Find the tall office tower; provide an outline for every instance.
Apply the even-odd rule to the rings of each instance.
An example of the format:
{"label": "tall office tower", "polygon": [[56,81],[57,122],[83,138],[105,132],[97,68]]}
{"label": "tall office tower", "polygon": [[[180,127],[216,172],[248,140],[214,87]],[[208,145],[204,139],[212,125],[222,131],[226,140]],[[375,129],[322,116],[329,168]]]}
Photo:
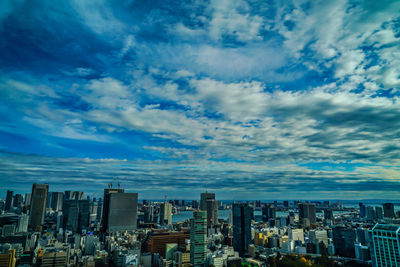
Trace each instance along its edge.
{"label": "tall office tower", "polygon": [[285,208],[289,207],[289,201],[284,201],[283,203],[284,207],[287,207]]}
{"label": "tall office tower", "polygon": [[26,193],[25,196],[24,201],[24,205],[25,205],[29,206],[31,202],[31,193]]}
{"label": "tall office tower", "polygon": [[362,203],[360,201],[359,205],[360,211],[360,217],[364,218],[365,216],[366,218],[366,206]]}
{"label": "tall office tower", "polygon": [[309,233],[309,241],[314,244],[316,245],[318,255],[319,254],[323,254],[321,250],[320,252],[320,245],[321,241],[324,245],[326,249],[328,246],[328,240],[327,231],[325,230],[310,230]]}
{"label": "tall office tower", "polygon": [[268,204],[267,202],[264,207],[263,205],[262,211],[262,215],[263,219],[264,222],[268,222],[269,219],[272,219],[276,218],[276,207],[272,204]]}
{"label": "tall office tower", "polygon": [[316,223],[316,216],[315,205],[312,203],[300,203],[298,204],[299,212],[299,217],[301,222],[304,223],[305,219],[308,219],[311,225]]}
{"label": "tall office tower", "polygon": [[325,209],[324,212],[324,219],[331,220],[333,220],[334,219],[333,210],[329,208],[330,209]]}
{"label": "tall office tower", "polygon": [[80,232],[85,229],[87,229],[90,223],[90,200],[65,200],[63,206],[63,228],[66,229],[71,230],[75,233]]}
{"label": "tall office tower", "polygon": [[23,196],[20,194],[16,194],[13,199],[13,205],[14,207],[18,207],[22,205],[24,201]]}
{"label": "tall office tower", "polygon": [[154,208],[151,204],[147,206],[144,213],[144,222],[146,223],[150,223],[154,222]]}
{"label": "tall office tower", "polygon": [[333,236],[333,240],[335,247],[336,253],[341,256],[346,257],[354,258],[355,254],[354,249],[354,244],[356,241],[356,233],[354,229],[343,227],[335,227],[332,232]]}
{"label": "tall office tower", "polygon": [[192,208],[195,209],[199,209],[199,201],[197,200],[193,200],[192,203]]}
{"label": "tall office tower", "polygon": [[375,209],[376,219],[383,219],[383,211],[382,207],[376,206]]}
{"label": "tall office tower", "polygon": [[237,250],[240,256],[244,256],[247,251],[252,239],[251,232],[251,220],[253,208],[248,205],[244,204],[233,204],[232,208],[233,212],[233,246],[236,252]]}
{"label": "tall office tower", "polygon": [[9,190],[7,190],[6,200],[5,205],[5,211],[10,211],[13,206],[13,199],[14,201],[13,196],[14,192]]}
{"label": "tall office tower", "polygon": [[34,183],[32,187],[31,199],[30,208],[30,214],[29,227],[34,231],[41,231],[44,220],[46,208],[46,204],[49,187],[49,185],[47,184],[40,184]]}
{"label": "tall office tower", "polygon": [[394,205],[393,203],[383,203],[383,207],[384,217],[387,218],[395,218]]}
{"label": "tall office tower", "polygon": [[400,239],[400,225],[380,224],[376,224],[372,229],[373,246],[375,262],[375,266],[384,267],[395,266],[399,266],[400,260],[400,249],[399,245]]}
{"label": "tall office tower", "polygon": [[100,197],[98,201],[97,200],[98,205],[97,216],[97,220],[101,221],[102,220],[103,210],[103,201]]}
{"label": "tall office tower", "polygon": [[214,199],[209,199],[207,200],[206,201],[207,220],[208,227],[209,226],[210,226],[218,224],[218,201]]}
{"label": "tall office tower", "polygon": [[98,202],[94,200],[90,202],[90,219],[91,223],[92,221],[96,221],[97,217],[98,206]]}
{"label": "tall office tower", "polygon": [[83,200],[84,194],[84,192],[74,191],[65,191],[65,200]]}
{"label": "tall office tower", "polygon": [[215,193],[211,193],[205,192],[206,193],[201,193],[200,205],[200,209],[204,211],[208,210],[207,209],[207,202],[205,201],[210,200],[215,200]]}
{"label": "tall office tower", "polygon": [[304,243],[304,230],[301,228],[297,229],[289,229],[288,232],[288,236],[290,241],[299,242],[302,244]]}
{"label": "tall office tower", "polygon": [[160,205],[160,224],[163,225],[167,225],[172,224],[172,204],[170,203],[165,202]]}
{"label": "tall office tower", "polygon": [[64,196],[63,192],[51,192],[51,197],[50,208],[54,211],[58,211],[62,210]]}
{"label": "tall office tower", "polygon": [[376,213],[374,207],[370,206],[369,206],[367,207],[366,208],[366,215],[367,219],[373,221],[377,219]]}
{"label": "tall office tower", "polygon": [[191,227],[190,230],[190,256],[191,262],[194,267],[201,267],[205,266],[206,257],[207,253],[207,242],[208,244],[207,235],[207,215],[206,211],[202,211],[198,210],[193,212],[193,218],[190,222]]}
{"label": "tall office tower", "polygon": [[16,230],[17,233],[28,232],[29,216],[25,214],[23,214],[19,216],[19,218]]}
{"label": "tall office tower", "polygon": [[110,188],[104,190],[103,214],[102,217],[102,232],[109,233],[123,231],[132,231],[136,230],[137,224],[137,217],[138,195],[137,193],[125,193],[123,189],[116,189]]}

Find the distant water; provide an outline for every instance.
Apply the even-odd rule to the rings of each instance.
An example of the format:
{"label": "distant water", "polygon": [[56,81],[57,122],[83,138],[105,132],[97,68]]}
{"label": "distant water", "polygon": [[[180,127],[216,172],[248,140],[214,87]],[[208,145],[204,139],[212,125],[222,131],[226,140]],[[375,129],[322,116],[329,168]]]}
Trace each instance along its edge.
{"label": "distant water", "polygon": [[[191,211],[180,211],[180,213],[176,214],[173,215],[172,219],[173,223],[182,222],[186,220],[190,220],[193,216],[193,212]],[[231,209],[226,209],[228,210],[218,210],[218,218],[221,219],[227,220],[231,211]],[[277,217],[283,217],[288,216],[289,212],[285,211],[277,211]],[[359,208],[358,204],[352,204],[354,203],[350,204],[344,204],[343,206],[347,208]],[[366,206],[377,206],[382,207],[382,203],[365,203]],[[335,216],[340,214],[344,212],[345,213],[347,212],[345,211],[332,211]],[[323,217],[323,212],[318,212],[316,213],[317,217]],[[395,212],[399,210],[400,210],[400,206],[394,205]],[[261,215],[261,211],[256,210],[255,212],[255,216],[260,215]]]}
{"label": "distant water", "polygon": [[[173,214],[172,220],[174,222],[172,223],[183,222],[186,220],[191,220],[189,219],[193,218],[193,212],[191,211],[179,211],[181,212],[177,214]],[[227,220],[231,211],[230,209],[228,210],[218,210],[218,218],[221,219]]]}

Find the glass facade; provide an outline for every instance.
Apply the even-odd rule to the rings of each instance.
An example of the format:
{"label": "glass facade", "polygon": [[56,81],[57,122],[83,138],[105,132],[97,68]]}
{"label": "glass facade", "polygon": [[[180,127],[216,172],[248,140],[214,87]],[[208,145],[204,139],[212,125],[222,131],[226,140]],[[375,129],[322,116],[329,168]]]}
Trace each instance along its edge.
{"label": "glass facade", "polygon": [[380,267],[387,267],[391,266],[400,267],[400,244],[399,246],[400,238],[399,232],[400,228],[400,225],[377,224],[373,227],[372,232],[374,249],[375,257],[375,266]]}

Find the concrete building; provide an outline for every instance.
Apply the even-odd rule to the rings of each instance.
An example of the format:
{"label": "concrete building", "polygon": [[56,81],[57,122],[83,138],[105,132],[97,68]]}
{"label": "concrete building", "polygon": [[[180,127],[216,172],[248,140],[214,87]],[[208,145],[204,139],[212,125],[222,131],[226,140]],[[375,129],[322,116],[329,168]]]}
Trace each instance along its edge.
{"label": "concrete building", "polygon": [[208,226],[210,227],[213,225],[218,224],[218,201],[214,199],[209,199],[207,200],[206,201],[207,220],[207,221]]}
{"label": "concrete building", "polygon": [[374,256],[375,260],[375,266],[382,267],[399,266],[400,260],[400,233],[400,225],[381,224],[377,223],[372,229],[373,247]]}
{"label": "concrete building", "polygon": [[193,219],[191,219],[190,238],[190,248],[191,262],[194,267],[200,267],[205,265],[205,263],[207,252],[207,211],[193,211]]}
{"label": "concrete building", "polygon": [[252,238],[251,231],[251,221],[253,210],[249,205],[243,204],[233,204],[232,210],[233,214],[233,246],[235,250],[239,252],[239,255],[243,257],[248,251],[248,248],[251,243]]}
{"label": "concrete building", "polygon": [[137,224],[137,215],[138,193],[125,193],[123,189],[114,189],[110,188],[104,190],[104,195],[102,227],[102,231],[108,233],[122,231],[132,231],[136,230]]}
{"label": "concrete building", "polygon": [[14,200],[13,196],[14,192],[9,190],[7,190],[7,192],[5,204],[5,211],[10,211],[12,209],[13,205],[13,200]]}
{"label": "concrete building", "polygon": [[316,222],[316,217],[315,204],[311,203],[299,203],[298,205],[300,222],[304,224],[304,223],[306,219],[310,221],[308,222],[311,224],[315,224]]}
{"label": "concrete building", "polygon": [[383,214],[385,218],[395,218],[394,205],[393,203],[383,203]]}
{"label": "concrete building", "polygon": [[200,210],[206,211],[207,209],[207,202],[205,201],[210,200],[215,200],[215,193],[214,193],[204,192],[206,193],[201,193],[200,198]]}
{"label": "concrete building", "polygon": [[48,194],[49,186],[48,184],[40,184],[34,183],[32,187],[31,201],[30,205],[29,228],[30,228],[35,231],[41,231],[44,220],[46,208],[46,203]]}
{"label": "concrete building", "polygon": [[167,202],[165,202],[160,205],[160,224],[163,225],[168,225],[172,224],[172,204]]}

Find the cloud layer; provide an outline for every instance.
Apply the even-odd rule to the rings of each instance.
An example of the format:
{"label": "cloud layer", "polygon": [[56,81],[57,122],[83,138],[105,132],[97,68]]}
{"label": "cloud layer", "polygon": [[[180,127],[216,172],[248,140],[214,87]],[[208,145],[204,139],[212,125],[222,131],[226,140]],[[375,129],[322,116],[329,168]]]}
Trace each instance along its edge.
{"label": "cloud layer", "polygon": [[399,198],[400,128],[399,86],[400,82],[400,4],[396,1],[377,2],[371,1],[296,1],[291,2],[237,1],[191,1],[179,3],[161,1],[150,5],[138,2],[102,1],[95,5],[85,1],[60,2],[56,7],[53,2],[43,0],[34,5],[28,1],[5,1],[0,16],[0,30],[3,37],[0,43],[0,135],[2,191],[14,180],[14,190],[29,191],[25,182],[48,181],[53,188],[76,187],[95,193],[100,192],[114,176],[124,176],[126,187],[150,198],[170,194],[176,197],[189,198],[193,195],[180,195],[183,189],[199,192],[206,188],[216,191],[223,198],[323,198]]}

